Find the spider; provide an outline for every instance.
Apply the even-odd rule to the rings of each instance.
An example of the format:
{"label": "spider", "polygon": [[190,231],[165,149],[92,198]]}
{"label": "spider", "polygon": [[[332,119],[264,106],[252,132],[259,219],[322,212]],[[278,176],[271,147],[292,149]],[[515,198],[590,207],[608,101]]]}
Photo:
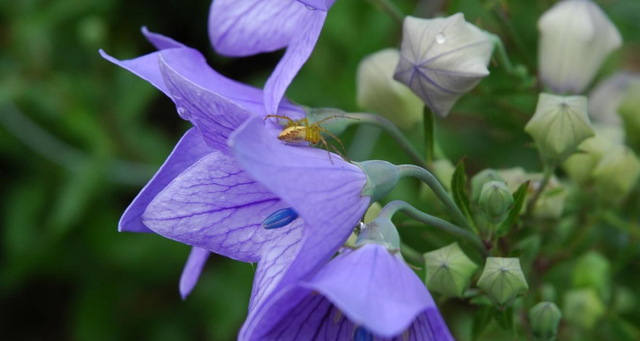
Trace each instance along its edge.
{"label": "spider", "polygon": [[[287,143],[298,143],[309,142],[314,145],[322,143],[327,151],[330,161],[333,163],[328,143],[322,135],[323,133],[328,135],[339,143],[342,149],[346,153],[344,146],[340,140],[326,129],[320,126],[321,123],[333,118],[342,118],[355,119],[350,117],[334,115],[323,119],[310,125],[307,117],[296,121],[286,116],[274,115],[267,115],[264,119],[273,118],[278,118],[288,121],[283,130],[283,131],[278,134],[278,139]],[[346,161],[349,162],[348,158],[341,153],[333,145],[330,147]]]}

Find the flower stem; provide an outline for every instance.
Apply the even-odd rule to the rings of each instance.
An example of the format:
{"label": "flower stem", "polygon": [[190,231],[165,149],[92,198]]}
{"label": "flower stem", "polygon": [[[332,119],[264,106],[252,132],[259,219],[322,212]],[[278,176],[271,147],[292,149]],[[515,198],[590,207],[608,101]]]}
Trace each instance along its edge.
{"label": "flower stem", "polygon": [[543,172],[543,177],[536,190],[533,196],[527,205],[526,216],[531,216],[535,209],[535,205],[548,183],[556,168],[556,166],[545,165]]}
{"label": "flower stem", "polygon": [[423,256],[421,253],[404,243],[402,243],[401,246],[401,252],[404,257],[413,262],[422,265],[426,262],[425,261]]}
{"label": "flower stem", "polygon": [[390,219],[398,211],[402,212],[414,219],[425,224],[430,225],[464,240],[468,242],[480,251],[483,256],[487,256],[488,252],[479,237],[471,232],[449,222],[439,218],[420,211],[404,201],[397,200],[391,202],[384,206],[378,217]]}
{"label": "flower stem", "polygon": [[358,119],[352,123],[366,124],[376,126],[382,129],[392,137],[400,147],[415,163],[423,168],[427,166],[423,156],[418,152],[412,144],[394,124],[384,117],[377,115],[365,113],[350,113],[346,115],[350,118]]}
{"label": "flower stem", "polygon": [[384,11],[388,13],[391,17],[402,25],[404,19],[404,15],[403,14],[391,1],[387,0],[370,0],[371,3],[378,6],[379,7]]}
{"label": "flower stem", "polygon": [[347,155],[351,160],[360,161],[368,159],[373,151],[381,133],[381,130],[378,126],[366,125],[358,128],[347,151]]}
{"label": "flower stem", "polygon": [[430,167],[432,164],[434,159],[435,143],[435,120],[433,112],[425,105],[423,114],[424,130],[425,140],[426,154],[426,164]]}
{"label": "flower stem", "polygon": [[420,179],[430,187],[436,195],[443,203],[448,210],[452,215],[454,220],[459,224],[472,231],[472,228],[460,209],[440,182],[436,179],[434,175],[424,168],[413,165],[397,165],[398,168],[402,177],[414,177]]}

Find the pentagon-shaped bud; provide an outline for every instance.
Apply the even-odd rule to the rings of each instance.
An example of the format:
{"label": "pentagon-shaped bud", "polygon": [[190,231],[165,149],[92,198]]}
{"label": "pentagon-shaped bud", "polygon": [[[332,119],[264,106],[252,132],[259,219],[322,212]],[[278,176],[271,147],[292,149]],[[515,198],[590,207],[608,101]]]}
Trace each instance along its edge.
{"label": "pentagon-shaped bud", "polygon": [[598,163],[607,152],[616,146],[624,144],[624,133],[621,127],[613,125],[599,125],[594,125],[595,136],[584,141],[578,147],[579,152],[572,155],[562,164],[562,167],[573,180],[580,184],[585,184],[591,180],[593,171]]}
{"label": "pentagon-shaped bud", "polygon": [[409,16],[405,18],[403,26],[403,36],[400,53],[401,57],[395,72],[394,78],[407,86],[435,113],[442,117],[447,116],[450,110],[458,99],[477,85],[481,79],[489,75],[487,67],[493,51],[493,43],[488,35],[473,25],[465,21],[463,14],[459,13],[446,18],[422,19]]}
{"label": "pentagon-shaped bud", "polygon": [[474,262],[470,260],[455,241],[454,243],[442,248],[424,254],[426,266],[426,285],[429,290],[437,292],[448,297],[461,297],[468,286],[471,278],[478,267]]}
{"label": "pentagon-shaped bud", "polygon": [[576,151],[578,146],[586,139],[595,135],[590,123],[587,111],[587,99],[583,96],[577,96],[563,97],[542,93],[539,98],[535,113],[525,127],[525,131],[532,136],[543,158],[549,162],[560,163]]}
{"label": "pentagon-shaped bud", "polygon": [[539,47],[539,71],[541,82],[557,93],[564,93],[568,92],[576,94],[582,93],[592,80],[608,55],[623,44],[620,33],[602,10],[592,0],[566,0],[558,3],[542,15],[538,22],[538,28],[540,32]]}
{"label": "pentagon-shaped bud", "polygon": [[617,202],[625,198],[633,187],[637,182],[640,175],[640,162],[635,154],[629,147],[620,145],[614,148],[607,153],[599,162],[593,172],[594,181],[596,189],[603,200],[607,202]]}
{"label": "pentagon-shaped bud", "polygon": [[399,50],[389,48],[367,56],[360,63],[357,72],[357,101],[360,108],[374,112],[385,117],[402,129],[409,129],[422,120],[424,104],[410,89],[393,78],[395,70],[400,58]]}
{"label": "pentagon-shaped bud", "polygon": [[514,199],[506,184],[501,181],[491,181],[486,183],[485,183],[482,189],[479,202],[481,208],[491,222],[495,224],[502,222],[506,217],[509,210],[512,206],[514,202]]}
{"label": "pentagon-shaped bud", "polygon": [[481,192],[483,187],[485,183],[492,181],[504,181],[497,170],[491,169],[485,169],[474,176],[471,180],[471,189],[472,201],[476,203],[479,201]]}
{"label": "pentagon-shaped bud", "polygon": [[572,274],[572,282],[574,287],[588,287],[596,289],[602,294],[608,285],[610,266],[609,261],[599,253],[593,251],[585,254],[579,258],[574,267]]}
{"label": "pentagon-shaped bud", "polygon": [[586,329],[591,329],[596,323],[605,313],[605,307],[602,301],[594,289],[587,288],[585,289],[579,289],[571,290],[565,293],[564,298],[563,309],[564,317],[568,322]]}
{"label": "pentagon-shaped bud", "polygon": [[525,293],[528,289],[528,285],[521,268],[519,258],[510,258],[488,257],[482,274],[477,284],[480,288],[484,290],[491,300],[497,305],[501,307],[505,307],[511,305],[518,295]]}
{"label": "pentagon-shaped bud", "polygon": [[531,330],[536,341],[554,341],[557,334],[559,323],[562,318],[562,314],[559,308],[552,302],[540,302],[529,310],[529,317],[531,328]]}

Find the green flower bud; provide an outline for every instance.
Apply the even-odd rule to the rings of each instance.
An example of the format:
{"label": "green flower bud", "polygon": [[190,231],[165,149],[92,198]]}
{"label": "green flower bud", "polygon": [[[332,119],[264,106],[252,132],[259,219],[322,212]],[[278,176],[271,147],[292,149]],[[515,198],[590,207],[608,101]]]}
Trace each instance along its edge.
{"label": "green flower bud", "polygon": [[600,161],[593,172],[593,175],[596,188],[603,200],[609,202],[615,202],[623,200],[637,182],[640,175],[640,161],[631,149],[625,146],[617,146],[606,154]]}
{"label": "green flower bud", "polygon": [[560,163],[576,151],[578,146],[587,138],[594,136],[594,132],[591,126],[587,110],[587,98],[583,96],[573,96],[565,97],[542,93],[539,98],[535,114],[525,127],[525,131],[533,137],[542,157],[549,162]]}
{"label": "green flower bud", "polygon": [[640,84],[633,84],[627,91],[623,100],[618,109],[618,113],[622,119],[630,143],[634,146],[640,146]]}
{"label": "green flower bud", "polygon": [[[536,203],[535,208],[532,214],[535,218],[544,219],[557,219],[561,217],[564,210],[565,203],[567,196],[567,192],[563,184],[553,175]],[[538,173],[539,174],[530,174],[529,177],[531,181],[528,191],[527,201],[533,197],[533,193],[536,191],[542,180],[543,175]]]}
{"label": "green flower bud", "polygon": [[477,270],[478,266],[468,258],[455,241],[454,243],[434,251],[424,254],[426,265],[426,285],[429,290],[437,292],[448,297],[461,297],[468,286],[472,275]]}
{"label": "green flower bud", "polygon": [[[523,168],[519,167],[514,168],[497,170],[498,174],[502,180],[506,183],[511,193],[513,193],[517,190],[519,186],[526,182],[530,180],[530,177]],[[480,186],[480,191],[482,188]]]}
{"label": "green flower bud", "polygon": [[598,163],[607,152],[616,146],[624,144],[624,133],[621,127],[617,126],[594,125],[595,136],[586,140],[579,145],[578,149],[580,152],[572,155],[563,163],[562,167],[573,180],[580,184],[585,184],[591,180],[593,171]]}
{"label": "green flower bud", "polygon": [[514,199],[506,184],[500,181],[492,181],[484,184],[481,193],[479,201],[480,207],[492,223],[500,223],[505,219],[509,210],[514,203]]}
{"label": "green flower bud", "polygon": [[480,288],[484,290],[492,301],[500,307],[505,307],[511,305],[518,295],[522,294],[528,290],[528,285],[521,269],[519,258],[508,258],[488,257],[482,274],[477,284]]}
{"label": "green flower bud", "polygon": [[504,181],[496,170],[492,169],[485,169],[474,176],[471,180],[471,189],[472,201],[476,203],[479,201],[481,192],[483,187],[485,183],[492,181]]}
{"label": "green flower bud", "polygon": [[597,294],[593,289],[576,289],[565,293],[563,308],[564,317],[569,322],[586,329],[591,329],[595,324],[605,313],[605,307],[599,296]]}
{"label": "green flower bud", "polygon": [[562,314],[558,307],[552,302],[540,302],[530,309],[529,314],[529,318],[533,335],[536,341],[554,341],[558,330],[559,323],[562,317]]}
{"label": "green flower bud", "polygon": [[410,129],[422,120],[424,104],[421,99],[417,96],[407,87],[393,78],[394,72],[400,59],[399,50],[389,48],[380,51],[366,57],[360,62],[357,73],[357,96],[358,106],[364,109],[372,111],[385,117],[402,129]]}
{"label": "green flower bud", "polygon": [[572,280],[573,286],[578,288],[585,287],[589,287],[595,289],[602,294],[608,285],[607,281],[609,277],[610,265],[608,260],[599,253],[592,251],[580,257],[576,263],[572,273]]}

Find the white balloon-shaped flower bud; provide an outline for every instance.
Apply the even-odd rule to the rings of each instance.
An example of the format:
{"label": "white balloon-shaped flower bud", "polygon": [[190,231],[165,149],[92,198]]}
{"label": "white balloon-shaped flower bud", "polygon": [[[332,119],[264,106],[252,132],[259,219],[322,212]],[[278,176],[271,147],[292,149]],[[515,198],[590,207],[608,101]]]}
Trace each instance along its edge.
{"label": "white balloon-shaped flower bud", "polygon": [[458,244],[454,243],[434,251],[424,254],[425,262],[427,271],[426,276],[426,284],[429,290],[436,292],[448,297],[461,297],[468,286],[472,276],[478,267],[472,260],[467,257]]}
{"label": "white balloon-shaped flower bud", "polygon": [[622,45],[622,39],[620,33],[602,10],[592,0],[565,0],[556,4],[542,15],[538,22],[538,28],[540,32],[539,55],[539,71],[541,82],[557,93],[582,93],[593,79],[606,57],[613,51]]}
{"label": "white balloon-shaped flower bud", "polygon": [[549,162],[560,163],[577,150],[578,145],[588,138],[594,136],[594,132],[591,126],[587,111],[587,98],[583,96],[575,96],[563,97],[542,93],[539,98],[535,114],[526,125],[525,129],[534,139],[541,155]]}
{"label": "white balloon-shaped flower bud", "polygon": [[400,59],[400,54],[398,50],[389,48],[368,56],[360,62],[357,73],[357,101],[360,108],[372,111],[385,117],[402,129],[407,129],[411,128],[422,119],[424,104],[407,86],[393,79],[395,69]]}
{"label": "white balloon-shaped flower bud", "polygon": [[463,14],[459,13],[446,18],[423,19],[407,16],[404,21],[400,61],[395,72],[394,78],[408,86],[433,112],[445,118],[460,96],[474,88],[481,80],[489,74],[487,67],[493,51],[493,43],[488,35],[473,25],[465,21]]}
{"label": "white balloon-shaped flower bud", "polygon": [[478,287],[484,290],[492,301],[501,307],[505,307],[511,305],[516,298],[528,290],[528,285],[521,268],[520,263],[518,258],[509,258],[487,257],[485,267],[481,276],[477,283]]}

